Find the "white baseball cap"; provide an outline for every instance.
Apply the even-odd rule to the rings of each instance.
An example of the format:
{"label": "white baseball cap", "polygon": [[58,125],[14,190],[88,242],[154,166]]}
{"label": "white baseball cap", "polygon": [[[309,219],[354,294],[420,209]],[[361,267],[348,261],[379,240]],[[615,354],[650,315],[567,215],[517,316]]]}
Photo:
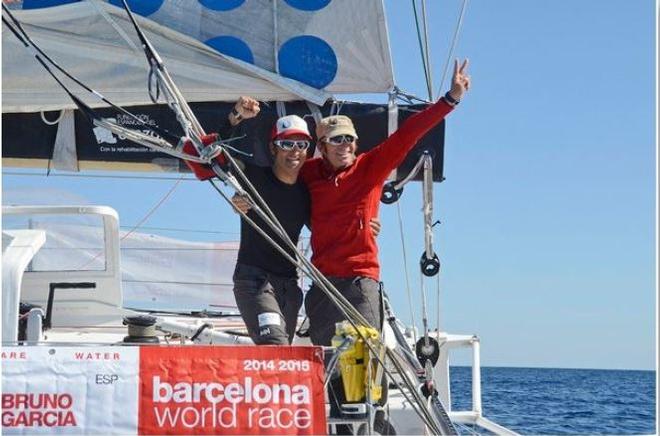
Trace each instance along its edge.
{"label": "white baseball cap", "polygon": [[311,141],[312,137],[309,131],[307,123],[300,117],[296,115],[288,115],[278,119],[273,127],[271,135],[271,139],[284,138],[295,135],[306,135]]}

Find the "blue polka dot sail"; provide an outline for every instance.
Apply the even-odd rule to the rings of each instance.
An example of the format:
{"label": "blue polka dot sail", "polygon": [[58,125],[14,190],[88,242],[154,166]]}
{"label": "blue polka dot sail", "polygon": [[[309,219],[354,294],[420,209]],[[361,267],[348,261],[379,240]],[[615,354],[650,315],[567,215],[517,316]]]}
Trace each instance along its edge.
{"label": "blue polka dot sail", "polygon": [[338,66],[337,59],[335,52],[329,44],[322,39],[311,35],[303,35],[291,38],[281,45],[279,52],[278,60],[279,72],[284,76],[300,81],[316,88],[323,88],[332,83],[337,73]]}
{"label": "blue polka dot sail", "polygon": [[[129,5],[136,14],[202,42],[222,54],[318,89],[333,93],[385,92],[391,89],[394,83],[382,0],[281,0],[277,2],[246,0],[128,0]],[[23,9],[31,9],[71,4],[79,0],[23,0]],[[121,0],[105,0],[116,6],[121,6]]]}

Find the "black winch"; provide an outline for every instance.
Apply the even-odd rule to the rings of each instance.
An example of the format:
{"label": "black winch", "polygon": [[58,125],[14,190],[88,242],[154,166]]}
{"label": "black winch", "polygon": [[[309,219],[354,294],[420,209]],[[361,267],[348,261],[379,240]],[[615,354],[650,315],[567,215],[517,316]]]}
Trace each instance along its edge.
{"label": "black winch", "polygon": [[123,318],[123,324],[128,327],[128,335],[123,340],[124,343],[159,343],[156,330],[156,318],[149,315],[136,315],[132,316],[127,316]]}

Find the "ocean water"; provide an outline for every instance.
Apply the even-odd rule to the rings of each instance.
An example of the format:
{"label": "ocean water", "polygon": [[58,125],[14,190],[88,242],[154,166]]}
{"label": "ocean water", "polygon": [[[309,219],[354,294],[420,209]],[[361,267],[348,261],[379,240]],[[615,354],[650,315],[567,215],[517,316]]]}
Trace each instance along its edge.
{"label": "ocean water", "polygon": [[[656,433],[656,371],[639,371],[567,369],[517,368],[484,367],[481,372],[482,386],[482,404],[484,416],[521,434],[557,435],[562,434],[606,434],[619,435]],[[471,367],[451,367],[452,410],[471,410]]]}

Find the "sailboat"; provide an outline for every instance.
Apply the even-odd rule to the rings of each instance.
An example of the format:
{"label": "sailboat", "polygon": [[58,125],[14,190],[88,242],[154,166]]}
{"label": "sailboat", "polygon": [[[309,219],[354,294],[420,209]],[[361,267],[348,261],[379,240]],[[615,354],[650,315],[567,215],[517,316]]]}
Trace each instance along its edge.
{"label": "sailboat", "polygon": [[[3,427],[7,433],[36,432],[150,434],[158,433],[311,434],[337,432],[346,427],[358,434],[454,434],[479,428],[493,433],[514,434],[482,416],[478,337],[428,331],[425,312],[422,336],[400,324],[391,308],[382,336],[372,342],[354,323],[339,349],[321,351],[318,347],[253,347],[243,333],[239,315],[226,309],[232,303],[214,301],[209,308],[184,314],[157,307],[127,307],[122,289],[118,215],[106,206],[3,206],[4,223],[23,216],[29,229],[3,229],[3,388]],[[132,3],[94,0],[29,10],[40,2],[22,1],[3,12],[3,165],[8,166],[46,166],[49,170],[84,171],[88,169],[189,172],[185,147],[167,146],[162,136],[192,137],[198,159],[212,146],[216,147],[203,163],[212,164],[229,150],[252,155],[255,161],[267,165],[264,139],[277,116],[294,113],[317,121],[323,116],[340,113],[351,117],[361,133],[361,150],[371,149],[425,103],[400,105],[401,98],[411,104],[416,98],[399,91],[394,82],[382,1],[200,1],[191,9],[173,0]],[[415,179],[424,183],[426,241],[420,262],[423,275],[436,276],[440,266],[432,245],[432,184],[442,180],[444,129],[443,122],[422,139],[384,188],[383,203],[397,202],[406,183]],[[205,127],[217,123],[217,113],[227,113],[238,96],[248,94],[267,103],[264,113],[230,144],[201,144]],[[452,411],[449,384],[449,349],[469,346],[473,351],[472,411]],[[336,366],[346,382],[353,373],[357,399],[330,411],[324,389]],[[388,94],[388,103],[379,105],[336,100],[334,94],[377,92]],[[57,69],[84,91],[78,94],[56,86],[44,64]],[[217,166],[215,177],[234,190],[245,189],[227,167]],[[325,279],[301,256],[299,267],[318,283]],[[362,352],[350,362],[347,358],[360,344]],[[361,318],[344,305],[349,321]],[[231,34],[211,35],[213,29],[229,29]],[[72,217],[78,224],[62,224],[62,217]],[[79,251],[81,241],[94,242]],[[107,412],[125,406],[124,413]],[[252,23],[247,30],[236,23]],[[81,217],[97,225],[81,224]]]}

